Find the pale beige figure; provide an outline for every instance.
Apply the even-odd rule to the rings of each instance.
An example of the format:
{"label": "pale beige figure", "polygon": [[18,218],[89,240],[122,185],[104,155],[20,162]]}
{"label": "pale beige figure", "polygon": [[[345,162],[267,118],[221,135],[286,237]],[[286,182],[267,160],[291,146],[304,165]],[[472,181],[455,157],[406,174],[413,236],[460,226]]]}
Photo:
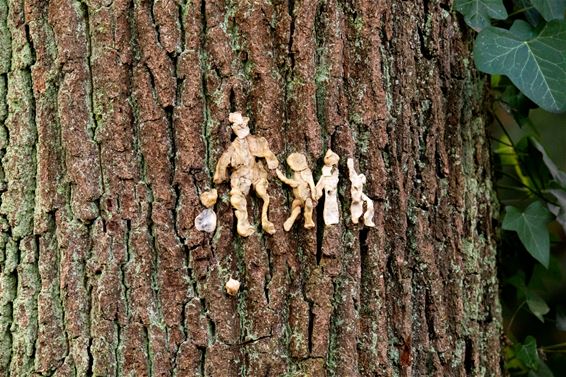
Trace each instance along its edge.
{"label": "pale beige figure", "polygon": [[295,198],[292,203],[291,216],[284,222],[284,227],[285,231],[289,231],[304,206],[304,227],[308,229],[315,227],[312,217],[313,206],[316,201],[316,189],[311,171],[308,167],[306,158],[303,154],[297,153],[293,153],[287,157],[287,163],[293,171],[293,177],[290,179],[284,176],[278,168],[276,171],[277,175],[281,181],[293,188],[293,193]]}
{"label": "pale beige figure", "polygon": [[195,219],[194,223],[197,230],[206,232],[213,233],[216,228],[217,221],[217,217],[214,211],[211,207],[216,203],[218,195],[216,188],[208,191],[201,193],[200,198],[201,203],[206,207]]}
{"label": "pale beige figure", "polygon": [[239,281],[232,278],[230,278],[225,285],[226,292],[230,295],[232,296],[236,296],[239,291],[240,286],[240,282]]}
{"label": "pale beige figure", "polygon": [[[363,216],[364,225],[370,227],[375,227],[373,220],[374,210],[373,201],[363,193],[363,186],[366,182],[366,178],[364,174],[359,174],[355,171],[353,159],[349,158],[347,161],[347,165],[349,169],[349,176],[351,183],[351,195],[352,199],[351,208],[352,223],[357,224],[363,213]],[[363,203],[366,202],[366,212],[363,211]]]}
{"label": "pale beige figure", "polygon": [[339,212],[337,196],[337,188],[339,180],[338,164],[340,157],[335,153],[329,149],[325,155],[324,160],[324,165],[322,169],[322,174],[316,185],[316,198],[317,200],[321,198],[324,193],[325,196],[323,215],[325,225],[339,224]]}
{"label": "pale beige figure", "polygon": [[256,161],[256,158],[265,158],[268,168],[272,170],[278,168],[278,161],[276,157],[270,150],[266,138],[251,135],[247,124],[249,119],[242,116],[240,112],[230,113],[229,119],[232,124],[232,129],[237,137],[219,159],[214,176],[214,183],[218,184],[226,180],[228,167],[232,168],[230,179],[231,186],[230,197],[231,204],[235,210],[235,215],[237,219],[237,233],[244,237],[248,237],[254,232],[254,228],[249,224],[246,197],[249,193],[252,186],[259,197],[263,200],[262,215],[261,221],[263,229],[270,234],[275,234],[275,225],[268,220],[268,209],[270,198],[267,192],[268,184],[268,174],[261,161]]}

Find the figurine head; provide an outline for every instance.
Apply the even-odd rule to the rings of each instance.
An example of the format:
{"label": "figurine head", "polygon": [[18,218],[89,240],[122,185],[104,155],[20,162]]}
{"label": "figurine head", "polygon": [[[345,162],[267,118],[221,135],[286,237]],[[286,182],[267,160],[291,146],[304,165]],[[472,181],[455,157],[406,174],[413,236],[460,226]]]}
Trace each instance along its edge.
{"label": "figurine head", "polygon": [[304,170],[308,168],[308,166],[306,158],[303,154],[299,153],[293,153],[288,156],[287,161],[288,165],[290,166],[292,170],[296,171],[300,171]]}
{"label": "figurine head", "polygon": [[249,135],[250,131],[247,125],[249,121],[249,117],[242,117],[240,112],[229,113],[229,120],[232,124],[231,127],[233,131],[237,137],[242,139]]}
{"label": "figurine head", "polygon": [[339,161],[339,156],[330,149],[328,149],[325,155],[324,160],[324,164],[330,166],[337,165]]}

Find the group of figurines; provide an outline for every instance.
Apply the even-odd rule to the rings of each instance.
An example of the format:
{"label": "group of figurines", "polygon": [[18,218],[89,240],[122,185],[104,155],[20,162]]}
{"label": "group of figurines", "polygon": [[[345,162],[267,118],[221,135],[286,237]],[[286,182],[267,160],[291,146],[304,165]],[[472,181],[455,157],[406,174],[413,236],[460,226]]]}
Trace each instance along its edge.
{"label": "group of figurines", "polygon": [[[262,229],[271,235],[276,232],[275,226],[268,218],[268,209],[270,198],[267,192],[268,186],[268,175],[263,163],[255,158],[265,159],[268,169],[275,170],[277,177],[284,183],[292,188],[294,197],[290,215],[283,225],[285,231],[289,231],[302,210],[304,219],[304,227],[310,229],[315,227],[312,216],[313,209],[320,198],[325,194],[323,216],[325,226],[339,223],[339,213],[337,197],[337,188],[339,180],[338,164],[340,157],[330,149],[325,154],[321,177],[315,185],[312,173],[308,166],[306,157],[300,153],[291,153],[286,160],[293,173],[291,177],[287,177],[278,169],[279,161],[271,151],[265,138],[251,135],[248,125],[249,118],[242,116],[239,111],[229,115],[232,130],[237,137],[219,159],[213,178],[214,184],[220,184],[229,178],[231,186],[230,201],[237,219],[237,231],[240,236],[247,237],[254,233],[254,228],[249,224],[246,198],[252,188],[263,201],[261,220]],[[361,217],[365,226],[374,227],[373,218],[374,212],[372,200],[362,192],[363,186],[366,182],[365,175],[356,173],[353,160],[349,158],[347,162],[351,184],[351,220],[356,225]],[[212,233],[216,227],[216,215],[212,209],[218,197],[217,189],[213,189],[200,194],[200,201],[207,208],[196,217],[195,224],[197,230]],[[228,168],[232,169],[228,178]],[[364,202],[366,207],[364,214]]]}

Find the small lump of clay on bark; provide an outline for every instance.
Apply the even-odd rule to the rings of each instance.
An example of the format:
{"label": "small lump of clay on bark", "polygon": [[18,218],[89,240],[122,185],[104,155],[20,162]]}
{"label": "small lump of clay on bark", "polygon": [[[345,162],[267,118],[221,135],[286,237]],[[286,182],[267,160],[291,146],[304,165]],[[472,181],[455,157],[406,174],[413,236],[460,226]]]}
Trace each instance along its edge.
{"label": "small lump of clay on bark", "polygon": [[316,186],[316,198],[317,200],[321,198],[324,193],[325,196],[323,214],[325,225],[333,225],[339,223],[339,212],[337,196],[337,188],[339,180],[338,169],[339,156],[331,150],[329,148],[324,158],[324,166],[322,169],[322,174]]}
{"label": "small lump of clay on bark", "polygon": [[304,216],[304,227],[310,229],[315,227],[312,217],[313,208],[316,201],[316,189],[311,171],[308,167],[306,158],[303,154],[297,153],[293,153],[288,156],[287,161],[288,165],[293,171],[293,177],[290,179],[283,175],[281,171],[277,168],[276,173],[280,180],[293,188],[293,193],[295,198],[292,203],[292,208],[290,217],[284,222],[284,230],[289,231],[303,208]]}
{"label": "small lump of clay on bark", "polygon": [[[351,196],[352,200],[351,207],[351,215],[352,221],[355,225],[359,222],[359,218],[363,215],[363,221],[365,226],[372,227],[376,227],[373,221],[374,209],[373,201],[363,193],[363,186],[366,182],[366,176],[363,174],[359,174],[355,171],[353,159],[349,158],[347,161],[347,165],[349,169],[349,176],[351,183]],[[365,201],[366,206],[366,210],[364,214],[363,205]]]}
{"label": "small lump of clay on bark", "polygon": [[199,198],[200,198],[201,203],[207,208],[211,208],[217,202],[218,194],[218,193],[216,189],[212,189],[201,193]]}
{"label": "small lump of clay on bark", "polygon": [[217,220],[217,216],[212,208],[207,208],[201,212],[195,219],[194,223],[195,227],[198,231],[203,231],[209,233],[213,233],[216,227]]}
{"label": "small lump of clay on bark", "polygon": [[231,295],[232,296],[236,296],[238,292],[240,287],[240,283],[239,281],[232,278],[231,278],[226,282],[225,287],[227,294]]}

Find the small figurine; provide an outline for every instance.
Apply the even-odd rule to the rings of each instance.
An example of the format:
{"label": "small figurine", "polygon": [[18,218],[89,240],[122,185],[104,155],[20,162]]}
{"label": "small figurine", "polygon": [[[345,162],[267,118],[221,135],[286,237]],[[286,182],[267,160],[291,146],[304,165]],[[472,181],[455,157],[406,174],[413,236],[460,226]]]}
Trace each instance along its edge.
{"label": "small figurine", "polygon": [[339,175],[338,168],[339,156],[331,150],[329,148],[324,158],[324,166],[322,169],[322,174],[316,186],[316,200],[320,199],[324,193],[325,197],[323,215],[325,225],[339,224],[339,213],[337,195],[337,188],[339,180],[338,173]]}
{"label": "small figurine", "polygon": [[216,203],[218,195],[216,188],[208,191],[203,192],[200,196],[200,200],[202,204],[206,207],[195,219],[195,228],[200,231],[208,232],[209,233],[213,233],[216,227],[217,217],[214,211],[211,207]]}
{"label": "small figurine", "polygon": [[232,124],[232,129],[237,137],[219,159],[213,179],[214,183],[218,184],[228,179],[227,172],[228,167],[232,166],[232,172],[230,178],[231,187],[230,196],[230,202],[234,209],[237,220],[237,233],[244,237],[248,237],[254,232],[254,228],[249,224],[246,197],[249,193],[252,186],[259,197],[263,200],[262,215],[261,221],[263,229],[270,234],[274,234],[276,230],[274,224],[268,220],[268,209],[270,198],[267,192],[268,184],[268,175],[261,161],[256,161],[256,157],[265,158],[269,170],[277,169],[279,163],[275,155],[270,150],[266,138],[251,135],[247,124],[250,118],[244,117],[239,112],[229,114],[229,119]]}
{"label": "small figurine", "polygon": [[[351,183],[351,195],[352,199],[351,208],[352,223],[357,224],[361,215],[364,214],[363,220],[365,226],[374,227],[373,218],[374,212],[373,201],[363,193],[363,186],[366,182],[366,178],[364,174],[357,174],[354,168],[354,162],[350,157],[347,161],[347,165],[349,169],[349,176]],[[366,212],[363,213],[363,202],[366,202]]]}
{"label": "small figurine", "polygon": [[304,227],[308,229],[313,228],[315,225],[312,218],[313,204],[316,200],[316,190],[311,170],[308,167],[306,158],[303,154],[297,153],[293,153],[288,156],[287,161],[288,165],[293,171],[293,177],[290,179],[284,176],[278,168],[276,173],[280,180],[293,188],[293,193],[295,198],[292,203],[291,216],[284,222],[284,231],[290,230],[301,211],[301,207],[304,207]]}
{"label": "small figurine", "polygon": [[231,277],[225,285],[225,288],[227,293],[232,296],[236,296],[238,292],[240,287],[240,283],[239,281],[232,278]]}

